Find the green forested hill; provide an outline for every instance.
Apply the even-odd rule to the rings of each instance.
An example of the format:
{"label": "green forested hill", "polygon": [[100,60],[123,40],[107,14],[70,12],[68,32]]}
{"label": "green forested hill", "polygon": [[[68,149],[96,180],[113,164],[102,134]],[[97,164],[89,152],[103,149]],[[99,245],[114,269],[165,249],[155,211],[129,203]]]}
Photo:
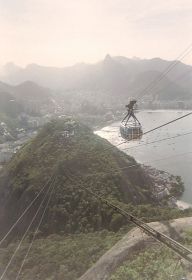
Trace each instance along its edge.
{"label": "green forested hill", "polygon": [[[121,153],[116,149],[107,149],[112,146],[106,141],[97,136],[88,128],[77,122],[73,122],[61,120],[57,121],[53,121],[45,126],[38,135],[37,137],[23,147],[7,165],[1,175],[0,182],[1,212],[5,214],[1,216],[1,222],[5,229],[9,226],[43,186],[53,173],[56,178],[56,184],[53,197],[50,204],[42,230],[47,233],[63,231],[67,233],[93,231],[105,228],[110,229],[114,229],[119,228],[123,221],[118,217],[116,217],[112,211],[104,206],[84,190],[80,189],[81,184],[100,194],[111,200],[118,201],[124,204],[129,203],[134,205],[152,202],[151,191],[152,182],[139,165],[134,167],[120,170],[119,169],[137,164],[134,159]],[[18,227],[18,231],[23,230],[23,225],[30,217],[26,216],[26,220]],[[65,133],[70,130],[70,134],[67,138]],[[37,204],[32,210],[35,211]]]}
{"label": "green forested hill", "polygon": [[[134,159],[124,154],[103,139],[93,134],[91,130],[79,122],[68,119],[62,119],[49,122],[39,133],[36,138],[27,143],[12,159],[3,169],[0,176],[0,235],[4,235],[17,218],[37,194],[46,184],[51,176],[55,179],[54,191],[44,219],[21,275],[21,280],[32,280],[36,279],[43,280],[75,280],[82,274],[108,249],[124,234],[119,229],[128,222],[120,216],[104,205],[80,187],[85,186],[95,193],[99,194],[133,213],[135,215],[147,221],[160,219],[161,220],[187,215],[190,211],[180,213],[179,210],[159,207],[152,196],[153,182]],[[29,224],[42,199],[41,195],[28,213],[22,219],[0,250],[0,272],[6,266],[23,233]],[[7,273],[8,280],[14,280],[30,242],[37,223],[36,220],[26,239],[22,245]],[[132,226],[128,224],[127,230]]]}

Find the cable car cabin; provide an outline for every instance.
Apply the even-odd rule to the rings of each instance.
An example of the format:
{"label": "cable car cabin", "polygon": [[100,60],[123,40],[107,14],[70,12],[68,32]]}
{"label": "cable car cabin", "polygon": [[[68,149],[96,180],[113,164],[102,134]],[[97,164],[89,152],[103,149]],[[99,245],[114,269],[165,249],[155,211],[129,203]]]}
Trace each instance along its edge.
{"label": "cable car cabin", "polygon": [[142,128],[140,124],[135,122],[131,122],[125,123],[127,122],[122,122],[120,126],[120,133],[122,137],[123,138],[127,140],[137,140],[141,139],[143,133]]}
{"label": "cable car cabin", "polygon": [[127,140],[134,140],[141,139],[143,133],[142,131],[142,127],[139,121],[135,115],[136,100],[131,100],[128,105],[124,106],[127,108],[127,113],[123,120],[122,121],[120,127],[120,132],[122,137]]}

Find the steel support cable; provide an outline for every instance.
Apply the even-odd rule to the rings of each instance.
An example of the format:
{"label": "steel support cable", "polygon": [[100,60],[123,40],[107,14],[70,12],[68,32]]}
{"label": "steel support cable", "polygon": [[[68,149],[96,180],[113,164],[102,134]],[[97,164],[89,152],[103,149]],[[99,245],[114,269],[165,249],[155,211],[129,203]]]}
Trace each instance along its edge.
{"label": "steel support cable", "polygon": [[175,67],[180,61],[181,60],[191,52],[191,50],[192,44],[190,44],[187,49],[186,49],[173,61],[167,66],[159,76],[150,83],[149,83],[147,87],[143,88],[145,89],[140,92],[142,93],[148,91],[152,85],[156,82],[158,82],[158,81],[161,77],[165,75]]}
{"label": "steel support cable", "polygon": [[[154,128],[147,131],[142,134],[143,135],[145,135],[156,130],[168,125],[177,121],[184,118],[189,116],[192,115],[192,112],[190,112],[182,116],[172,120],[168,122]],[[111,148],[111,146],[103,150],[103,151],[107,151],[108,150],[113,149],[123,144],[130,142],[132,140],[126,140],[121,142],[115,146],[112,146]]]}
{"label": "steel support cable", "polygon": [[171,275],[169,276],[171,277],[175,277],[176,276],[175,271],[178,269],[181,264],[181,259],[179,258],[176,263],[175,267],[174,267]]}
{"label": "steel support cable", "polygon": [[47,202],[43,212],[41,218],[33,235],[32,241],[30,243],[26,254],[25,255],[19,270],[18,272],[15,280],[18,280],[21,273],[24,265],[26,261],[30,251],[32,247],[37,234],[44,218],[46,212],[52,197],[54,189],[55,189],[55,182],[54,184],[51,191]]}
{"label": "steel support cable", "polygon": [[[145,263],[146,257],[144,255],[144,250],[143,249],[145,249],[146,245],[145,239],[144,236],[145,233],[141,228],[140,231],[142,239],[142,251],[141,250],[142,256],[142,267],[144,268],[145,267]],[[144,276],[146,274],[143,272],[139,274],[142,275]]]}
{"label": "steel support cable", "polygon": [[[192,69],[188,70],[190,71],[187,71],[183,74],[179,76],[175,79],[172,81],[175,82],[177,83],[177,82],[182,80],[187,76],[192,73]],[[161,88],[159,92],[161,92],[159,93],[163,92],[164,89],[173,87],[175,85],[173,84],[172,84],[168,86],[163,86],[165,87]]]}
{"label": "steel support cable", "polygon": [[[141,229],[147,234],[151,236],[155,239],[163,243],[179,255],[188,261],[192,263],[192,251],[173,239],[158,231],[154,229],[147,224],[142,221],[126,211],[115,205],[106,199],[94,192],[89,189],[81,184],[83,182],[80,182],[80,184],[76,184],[82,189],[85,190],[93,196],[111,208],[116,212],[125,217],[126,219],[134,224]],[[69,176],[65,175],[71,182],[76,183],[76,180],[72,180]]]}
{"label": "steel support cable", "polygon": [[[161,81],[166,77],[167,77],[166,75],[176,66],[181,62],[179,61],[177,61],[174,66],[167,71],[167,72],[160,74],[160,76],[156,81],[156,79],[151,83],[154,84],[150,87],[149,88],[149,89],[144,92],[143,93],[143,94],[136,99],[139,101],[140,101],[145,94],[148,93],[149,93],[157,87],[160,81]],[[191,49],[190,52],[188,54],[192,51]]]}
{"label": "steel support cable", "polygon": [[4,241],[9,235],[15,227],[23,217],[28,211],[38,198],[45,189],[51,180],[52,180],[53,176],[53,174],[47,181],[43,187],[35,197],[25,209],[23,212],[16,221],[11,227],[5,235],[0,241],[0,247]]}
{"label": "steel support cable", "polygon": [[[160,161],[165,160],[172,158],[180,157],[183,156],[187,155],[192,154],[192,151],[188,151],[190,152],[186,152],[184,153],[178,154],[171,156],[157,159],[150,161],[143,162],[142,164],[138,163],[131,165],[119,168],[117,170],[113,170],[109,172],[97,172],[88,176],[90,177],[88,178],[93,177],[99,175],[108,174],[112,174],[119,173],[119,171],[124,170],[135,167],[140,167],[142,165],[149,164]],[[81,178],[83,177],[79,177],[79,179]]]}
{"label": "steel support cable", "polygon": [[0,280],[2,280],[4,277],[10,265],[11,265],[14,258],[16,254],[20,248],[30,229],[33,223],[38,215],[40,211],[42,206],[46,199],[48,194],[50,191],[52,187],[52,185],[54,186],[55,181],[53,178],[52,182],[51,182],[49,187],[44,196],[44,197],[41,202],[37,210],[30,223],[25,231],[25,234],[24,232],[23,236],[15,250],[6,266],[1,275]]}
{"label": "steel support cable", "polygon": [[179,120],[189,116],[192,115],[192,112],[190,112],[186,114],[173,120],[168,122],[164,124],[154,128],[143,133],[143,135],[145,135],[156,130],[161,128],[165,126],[175,122]]}
{"label": "steel support cable", "polygon": [[[192,51],[192,44],[190,44],[176,59],[176,60],[180,58],[181,57],[183,58]],[[168,68],[172,67],[172,64],[170,65],[163,71],[167,73],[166,71],[171,70]],[[130,142],[128,141],[124,141],[122,142],[117,145],[116,146],[116,147],[121,145],[127,142]],[[174,61],[173,63],[175,67],[175,62],[176,64],[180,62],[181,61]],[[154,130],[149,130],[151,131],[148,131],[144,133],[143,134],[143,135],[148,133]],[[111,147],[104,149],[104,151],[110,149]],[[159,128],[164,126],[165,125],[158,127]],[[151,82],[153,83],[156,81]],[[147,89],[149,87],[148,85]],[[161,76],[163,73],[160,75]],[[183,117],[185,117],[184,115]],[[169,124],[168,122],[167,124]]]}
{"label": "steel support cable", "polygon": [[[155,89],[155,87],[157,87],[160,81],[164,79],[169,72],[181,62],[179,61],[177,61],[173,67],[169,69],[166,73],[162,74],[160,78],[155,82],[157,83],[154,83],[154,85],[150,87],[147,91],[143,93],[143,95],[138,98],[138,100],[142,100],[141,99],[146,93],[150,93],[151,91]],[[190,50],[187,54],[187,55],[190,54],[190,53],[192,50]],[[186,55],[183,57],[184,58]]]}
{"label": "steel support cable", "polygon": [[[131,167],[138,166],[138,164],[134,165],[122,168],[121,169],[131,168]],[[190,152],[186,153],[185,154],[189,154]],[[160,160],[164,160],[162,159],[157,159]],[[180,155],[176,155],[176,156],[180,156]],[[182,153],[181,156],[182,155],[183,155]],[[120,169],[118,169],[119,171]],[[118,172],[119,172],[118,170],[117,173]],[[96,175],[95,173],[94,175]],[[166,157],[166,159],[167,159],[167,158]],[[155,159],[155,161],[156,161],[156,160]],[[139,163],[139,165],[140,165],[140,164]],[[114,171],[113,172],[114,174]],[[98,174],[98,173],[97,172],[97,174]]]}
{"label": "steel support cable", "polygon": [[192,134],[192,131],[185,133],[169,137],[164,138],[150,142],[148,142],[141,144],[130,147],[123,149],[121,149],[121,151],[125,151],[131,149],[138,148],[142,146],[146,146],[148,145],[157,143],[162,142],[167,140],[171,140],[179,137],[186,136]]}
{"label": "steel support cable", "polygon": [[[188,70],[190,71],[187,71],[183,74],[178,77],[174,80],[176,83],[180,80],[184,80],[182,79],[184,78],[190,74],[191,72],[192,74],[192,69]],[[162,92],[162,90],[167,89],[165,88],[169,88],[174,85],[170,85],[167,87],[168,86],[164,86],[164,87],[160,89],[160,92]],[[156,85],[154,87],[149,90],[149,92],[153,89]],[[139,100],[143,97],[141,97],[136,100]]]}
{"label": "steel support cable", "polygon": [[[178,80],[181,80],[192,72],[191,68],[190,70],[178,77],[177,78],[176,80],[175,78],[175,82],[178,82]],[[166,89],[167,88],[166,85],[163,89]],[[136,100],[139,100],[143,97],[141,97]],[[150,92],[154,87],[149,90]],[[162,89],[160,90],[162,91]]]}
{"label": "steel support cable", "polygon": [[[119,171],[129,169],[135,167],[140,167],[142,165],[150,164],[156,162],[166,160],[172,158],[181,157],[187,155],[192,154],[192,151],[188,151],[188,152],[177,154],[171,156],[160,158],[150,161],[146,161],[142,163],[137,163],[135,164],[122,167],[117,168],[119,169],[108,171],[110,172],[97,172],[90,175],[89,176],[88,178],[94,177],[94,176],[106,174],[104,175],[113,174],[119,173]],[[122,157],[126,156],[126,154],[125,154],[121,155],[119,156]],[[78,179],[79,180],[80,180],[83,178],[79,176]],[[191,134],[191,131],[190,133],[186,133],[186,135],[189,134]]]}
{"label": "steel support cable", "polygon": [[[142,134],[142,135],[146,135],[147,134],[163,127],[170,124],[175,122],[181,119],[190,116],[188,115],[192,115],[192,112],[189,113],[184,115],[178,118],[172,120],[159,126],[147,131]],[[131,140],[125,140],[121,142],[116,145],[113,145],[109,147],[104,149],[102,152],[112,149],[115,149],[117,147],[122,146],[120,145],[133,141]],[[174,136],[175,138],[178,136]],[[189,134],[191,133],[190,131]]]}
{"label": "steel support cable", "polygon": [[[187,260],[192,263],[192,257],[188,256],[189,255],[191,255],[192,256],[192,251],[179,243],[171,238],[160,232],[154,229],[142,221],[126,211],[115,205],[102,197],[98,195],[96,196],[107,205],[112,208],[117,212],[126,218],[131,222],[133,223],[141,229],[143,229],[143,231],[151,236],[157,240],[165,244],[166,245],[178,254]],[[84,187],[87,191],[89,191],[92,195],[96,195],[88,189]]]}
{"label": "steel support cable", "polygon": [[[147,225],[132,215],[128,213],[116,206],[111,203],[102,197],[91,191],[85,187],[80,186],[80,188],[86,190],[97,198],[101,200],[107,205],[114,209],[114,210],[122,215],[127,218],[137,226],[144,230],[145,232],[149,234],[157,240],[163,243],[179,254],[181,256],[191,262],[192,262],[192,259],[186,256],[186,251],[188,254],[192,254],[192,251],[189,250],[179,243],[163,234],[151,228]],[[143,134],[146,134],[160,128],[176,121],[192,114],[192,112],[183,116],[164,124],[146,132]],[[171,243],[170,245],[168,241],[172,242],[174,243],[172,244]],[[180,250],[184,250],[185,251],[184,253]],[[174,249],[172,245],[176,246]],[[115,148],[114,146],[111,148]],[[68,179],[72,179],[70,178],[68,177]],[[126,141],[127,142],[122,142],[124,143],[128,142]]]}
{"label": "steel support cable", "polygon": [[[111,174],[119,173],[119,171],[127,169],[134,167],[138,167],[142,165],[149,164],[160,161],[165,160],[172,158],[179,157],[187,155],[192,154],[192,151],[189,151],[184,153],[178,154],[176,154],[171,156],[160,158],[150,161],[146,161],[142,163],[138,163],[131,165],[119,168],[117,170],[113,170],[109,172],[105,172],[104,174]],[[139,145],[131,147],[124,149],[122,149],[122,151],[147,145],[163,141],[168,140],[175,138],[192,134],[192,132],[186,132],[188,133],[178,135],[171,137],[165,138],[158,140],[147,143],[146,143]],[[88,178],[98,175],[103,175],[103,172],[97,172],[88,176],[90,177]],[[121,155],[118,156],[120,157],[124,157],[127,155],[125,154]],[[117,146],[111,146],[114,148]],[[79,177],[80,180],[83,177]]]}
{"label": "steel support cable", "polygon": [[121,149],[121,151],[125,151],[131,149],[137,148],[139,147],[148,145],[157,143],[162,142],[167,140],[171,140],[176,138],[186,136],[192,134],[192,131],[185,133],[176,135],[174,136],[164,138],[157,140],[151,141],[153,142],[148,142],[141,144],[130,147],[123,149]]}
{"label": "steel support cable", "polygon": [[[149,145],[161,142],[168,140],[170,140],[181,137],[190,135],[191,133],[192,135],[192,131],[185,133],[176,135],[174,136],[164,138],[150,142],[146,142],[142,144],[140,144],[133,146],[122,149],[120,150],[122,151],[126,151],[131,149],[138,148],[140,147]],[[120,155],[119,157],[123,157],[126,155],[122,154],[124,155]],[[117,147],[118,146],[113,146],[113,148]],[[128,141],[124,143],[130,142]]]}
{"label": "steel support cable", "polygon": [[138,100],[139,100],[143,97],[146,92],[150,92],[154,87],[158,83],[165,77],[166,77],[166,73],[167,74],[175,67],[179,64],[181,60],[191,53],[192,49],[192,44],[190,44],[187,49],[180,54],[172,63],[167,66],[161,74],[150,83],[149,84],[149,85],[142,90],[139,95],[142,94],[141,96],[138,96]]}
{"label": "steel support cable", "polygon": [[[190,151],[188,152],[183,153],[179,154],[175,154],[177,155],[162,158],[153,160],[151,161],[147,161],[140,164],[140,163],[135,164],[123,167],[116,170],[112,170],[111,172],[105,172],[105,174],[109,174],[114,173],[112,174],[119,173],[120,170],[123,170],[138,166],[138,167],[145,164],[151,164],[151,163],[160,161],[168,159],[182,156],[187,155],[192,153],[192,151]],[[140,146],[144,146],[156,143],[161,142],[168,140],[177,138],[178,137],[186,136],[192,134],[192,132],[186,132],[188,133],[181,134],[171,137],[164,138],[159,140],[153,141],[131,147],[126,148],[121,150],[121,151],[125,151],[130,149],[139,148]],[[103,175],[103,172],[98,172],[91,175],[89,176]],[[124,154],[118,156],[120,157],[124,157],[126,156],[125,152]],[[112,146],[112,148],[115,148],[117,146]]]}

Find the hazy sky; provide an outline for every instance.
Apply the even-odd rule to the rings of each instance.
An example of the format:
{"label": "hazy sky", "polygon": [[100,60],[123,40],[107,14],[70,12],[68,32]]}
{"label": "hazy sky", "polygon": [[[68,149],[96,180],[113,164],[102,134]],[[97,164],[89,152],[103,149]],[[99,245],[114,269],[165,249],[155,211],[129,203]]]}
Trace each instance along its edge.
{"label": "hazy sky", "polygon": [[[23,66],[29,63],[36,63],[45,65],[62,66],[70,65],[79,62],[95,62],[102,59],[108,53],[112,55],[120,55],[130,57],[136,56],[143,58],[161,57],[169,60],[174,59],[192,42],[192,0],[0,0],[0,32],[1,36],[0,45],[0,65],[10,61]],[[190,55],[184,61],[192,65],[192,56]]]}

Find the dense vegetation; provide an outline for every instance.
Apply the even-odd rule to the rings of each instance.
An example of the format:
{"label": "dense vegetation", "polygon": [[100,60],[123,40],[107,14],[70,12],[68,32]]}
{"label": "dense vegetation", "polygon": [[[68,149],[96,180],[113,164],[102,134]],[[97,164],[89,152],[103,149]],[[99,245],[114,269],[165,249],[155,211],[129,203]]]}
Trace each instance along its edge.
{"label": "dense vegetation", "polygon": [[153,279],[157,280],[170,279],[174,276],[174,280],[180,280],[184,274],[184,270],[180,265],[175,272],[175,268],[178,261],[174,254],[166,248],[165,248],[159,246],[143,251],[131,261],[125,263],[123,266],[119,267],[115,274],[109,280],[125,280],[129,279],[134,280],[144,280]]}
{"label": "dense vegetation", "polygon": [[[47,280],[76,280],[104,254],[106,250],[110,249],[123,235],[126,231],[120,231],[117,233],[105,231],[84,234],[62,235],[53,234],[46,238],[42,238],[40,237],[35,241],[24,265],[20,277],[21,280],[30,280],[34,279]],[[163,280],[172,279],[179,280],[188,273],[188,268],[179,261],[179,257],[166,247],[157,243],[151,244],[149,243],[148,249],[142,250],[132,255],[129,260],[119,267],[111,277],[110,280]],[[7,273],[8,280],[14,280],[18,272],[29,245],[31,239],[29,235],[29,239],[24,242],[20,249]],[[0,250],[0,269],[6,266],[18,243],[14,243],[5,248]],[[192,246],[192,232],[188,232],[183,241],[188,247]]]}
{"label": "dense vegetation", "polygon": [[[44,186],[52,175],[55,179],[54,194],[49,205],[48,211],[41,229],[45,235],[62,232],[69,233],[91,232],[104,229],[113,230],[117,231],[125,222],[124,219],[99,201],[85,190],[85,187],[98,194],[103,196],[131,212],[139,217],[146,217],[148,221],[156,219],[175,218],[179,216],[179,211],[174,209],[171,211],[167,208],[157,208],[157,203],[152,196],[151,188],[153,183],[149,177],[137,163],[134,159],[122,153],[115,148],[111,149],[111,144],[92,133],[90,129],[79,123],[65,119],[67,120],[53,121],[47,124],[41,131],[36,138],[25,145],[6,166],[0,177],[0,186],[1,212],[5,214],[0,217],[0,222],[5,230],[10,226],[43,186]],[[27,215],[22,223],[18,225],[17,232],[22,232],[28,223],[38,206],[42,197],[37,201],[31,212]]]}
{"label": "dense vegetation", "polygon": [[[158,205],[152,194],[153,182],[141,167],[133,158],[126,155],[111,146],[108,142],[93,134],[91,130],[78,122],[67,119],[49,122],[40,132],[37,137],[26,144],[3,169],[0,176],[0,235],[4,234],[40,190],[45,186],[45,192],[49,186],[53,186],[53,195],[39,231],[22,274],[22,280],[37,279],[59,279],[74,280],[83,273],[108,249],[124,234],[119,230],[126,224],[126,232],[132,227],[125,219],[87,192],[85,188],[104,197],[147,222],[151,221],[171,219],[192,214],[190,210],[182,211],[171,209],[163,205]],[[11,237],[0,251],[0,270],[4,268],[24,231],[28,226],[44,195],[44,192],[18,225]],[[14,279],[30,241],[37,222],[35,221],[26,240],[21,247],[7,275],[10,280]]]}
{"label": "dense vegetation", "polygon": [[[24,146],[5,168],[0,178],[0,188],[1,200],[7,202],[1,206],[1,211],[6,214],[1,218],[1,223],[7,228],[32,199],[35,195],[45,184],[52,174],[56,179],[54,194],[50,204],[42,230],[47,234],[63,231],[68,233],[94,231],[105,228],[110,229],[117,229],[122,225],[124,221],[117,218],[113,211],[104,206],[95,198],[86,192],[81,186],[87,187],[91,190],[111,200],[122,202],[124,206],[128,203],[135,205],[143,203],[148,203],[153,201],[150,190],[152,183],[139,164],[138,166],[133,158],[127,156],[115,149],[108,149],[112,145],[92,133],[90,129],[76,122],[62,121],[54,121],[46,125],[35,139]],[[66,138],[65,132],[71,130],[71,135]],[[24,223],[25,225],[31,216],[26,216]],[[23,230],[23,225],[18,227],[17,231]],[[36,204],[31,215],[33,214],[38,204]],[[132,164],[137,166],[129,168]],[[118,168],[126,168],[121,170]]]}
{"label": "dense vegetation", "polygon": [[[180,258],[174,254],[171,250],[164,246],[156,244],[155,246],[146,250],[142,251],[134,256],[128,261],[118,268],[116,272],[111,276],[110,280],[128,280],[126,279],[135,280],[161,280],[172,279],[179,280],[186,276],[189,272],[187,266],[183,264]],[[188,232],[184,241],[187,246],[192,248],[192,232]]]}
{"label": "dense vegetation", "polygon": [[[81,276],[89,267],[93,265],[96,261],[105,251],[109,249],[118,241],[122,234],[105,231],[92,233],[69,235],[67,236],[54,234],[44,239],[40,238],[36,240],[28,257],[22,272],[22,277],[19,279],[26,280],[39,279],[43,280],[47,279],[52,280],[74,280]],[[16,276],[21,265],[21,263],[27,251],[29,245],[29,241],[26,241],[22,246],[7,274],[8,280],[15,280]],[[6,265],[18,243],[11,244],[5,249],[0,251],[0,269]]]}

